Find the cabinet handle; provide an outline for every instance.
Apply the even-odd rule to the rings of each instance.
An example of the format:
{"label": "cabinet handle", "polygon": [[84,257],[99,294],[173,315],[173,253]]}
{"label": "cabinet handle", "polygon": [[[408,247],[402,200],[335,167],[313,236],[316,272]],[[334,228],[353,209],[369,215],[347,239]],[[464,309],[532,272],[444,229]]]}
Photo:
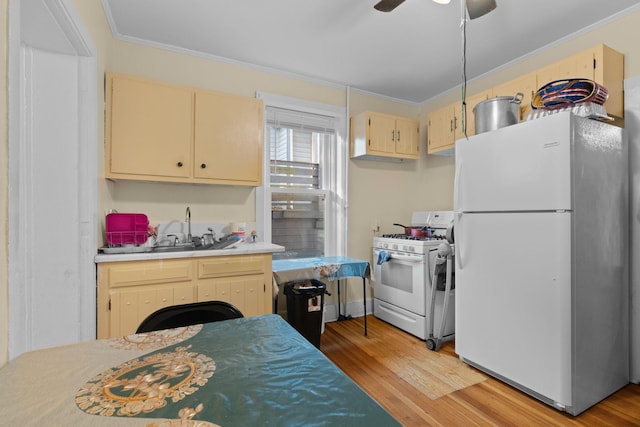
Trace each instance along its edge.
{"label": "cabinet handle", "polygon": [[451,118],[450,123],[450,130],[452,133],[454,129],[453,126],[453,121]]}
{"label": "cabinet handle", "polygon": [[206,167],[206,165],[207,164],[203,163],[200,165],[201,169],[205,169]]}
{"label": "cabinet handle", "polygon": [[398,129],[397,134],[397,141],[400,142],[400,132]]}
{"label": "cabinet handle", "polygon": [[395,139],[395,132],[396,131],[392,130],[392,141],[396,140]]}
{"label": "cabinet handle", "polygon": [[457,129],[457,117],[454,117],[454,129]]}
{"label": "cabinet handle", "polygon": [[183,166],[183,162],[178,162],[177,165],[177,167],[182,167]]}

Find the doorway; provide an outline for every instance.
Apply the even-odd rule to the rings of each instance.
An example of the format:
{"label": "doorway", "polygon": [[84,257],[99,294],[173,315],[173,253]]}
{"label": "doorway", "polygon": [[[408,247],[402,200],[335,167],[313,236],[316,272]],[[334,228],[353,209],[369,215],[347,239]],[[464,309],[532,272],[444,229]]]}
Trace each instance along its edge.
{"label": "doorway", "polygon": [[26,351],[95,338],[95,265],[93,260],[97,245],[97,63],[95,50],[70,0],[28,0],[9,3],[9,224],[9,359],[13,358]]}

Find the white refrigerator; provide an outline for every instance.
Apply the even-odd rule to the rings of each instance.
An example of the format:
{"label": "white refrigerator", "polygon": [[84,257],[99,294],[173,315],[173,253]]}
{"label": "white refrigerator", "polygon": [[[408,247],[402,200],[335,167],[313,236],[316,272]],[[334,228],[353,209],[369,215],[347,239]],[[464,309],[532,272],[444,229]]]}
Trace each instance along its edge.
{"label": "white refrigerator", "polygon": [[561,410],[576,415],[627,384],[629,380],[628,291],[628,206],[627,145],[621,128],[564,112],[514,125],[456,141],[454,199],[456,299],[455,351],[462,360]]}
{"label": "white refrigerator", "polygon": [[630,305],[631,309],[630,318],[630,381],[640,384],[640,75],[624,80],[625,124],[625,128],[628,134],[630,166],[629,174],[630,178],[630,234],[631,238],[630,245]]}

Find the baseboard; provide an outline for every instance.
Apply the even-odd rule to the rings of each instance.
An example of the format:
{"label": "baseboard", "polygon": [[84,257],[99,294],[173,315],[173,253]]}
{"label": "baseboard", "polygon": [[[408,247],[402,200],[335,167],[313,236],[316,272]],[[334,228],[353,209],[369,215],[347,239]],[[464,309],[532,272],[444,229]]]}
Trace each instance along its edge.
{"label": "baseboard", "polygon": [[[364,316],[364,306],[363,301],[350,301],[345,304],[341,302],[340,307],[343,316],[360,317]],[[337,304],[325,304],[324,311],[324,321],[327,322],[338,321],[338,305]],[[372,314],[373,305],[371,300],[367,300],[366,311],[367,309],[367,314]]]}

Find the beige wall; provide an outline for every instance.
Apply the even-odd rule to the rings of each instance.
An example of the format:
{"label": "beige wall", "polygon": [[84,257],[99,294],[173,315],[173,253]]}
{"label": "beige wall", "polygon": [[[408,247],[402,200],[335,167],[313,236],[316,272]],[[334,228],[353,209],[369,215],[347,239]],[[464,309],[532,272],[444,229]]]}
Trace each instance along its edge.
{"label": "beige wall", "polygon": [[[255,96],[256,91],[275,93],[333,105],[344,105],[346,93],[344,88],[329,87],[239,66],[122,41],[113,40],[107,70],[143,76],[164,81],[247,96]],[[109,208],[125,211],[145,212],[153,223],[175,220],[183,220],[186,206],[190,206],[193,221],[244,221],[255,222],[255,190],[243,187],[150,183],[115,181],[108,184],[112,203],[101,207],[100,214]]]}
{"label": "beige wall", "polygon": [[[456,100],[458,91],[454,90],[421,105],[396,101],[351,89],[348,96],[346,88],[305,81],[240,66],[117,40],[111,40],[106,70],[140,75],[161,80],[249,96],[253,96],[257,90],[342,106],[349,104],[351,114],[366,110],[371,110],[419,118],[421,122],[421,151],[426,151],[426,121],[428,111]],[[392,223],[409,223],[411,212],[417,210],[451,209],[454,168],[453,158],[421,155],[420,160],[400,163],[360,160],[349,161],[349,256],[370,260],[373,228],[379,224],[382,233],[399,229]],[[153,222],[184,218],[185,207],[190,206],[194,220],[251,221],[255,219],[254,191],[250,189],[219,186],[197,186],[151,183],[116,182],[106,184],[99,212],[112,207],[121,211],[145,211]],[[639,12],[546,50],[470,83],[469,93],[480,90],[599,43],[605,43],[627,55],[627,75],[639,66],[633,63],[640,61],[640,55],[633,56],[633,37],[624,34],[636,35]],[[94,7],[99,7],[98,0],[90,0]]]}
{"label": "beige wall", "polygon": [[[103,211],[105,206],[111,206],[112,190],[104,178],[104,152],[103,148],[104,140],[104,121],[99,119],[104,116],[104,91],[102,90],[107,62],[111,50],[112,40],[111,32],[99,0],[73,0],[76,10],[90,37],[96,52],[97,58],[97,72],[98,92],[96,110],[99,118],[97,124],[98,130],[97,140],[95,143],[99,145],[98,152],[98,202],[99,212]],[[99,220],[100,235],[102,235],[103,223]],[[102,243],[102,238],[98,240]]]}
{"label": "beige wall", "polygon": [[9,333],[8,324],[8,204],[8,110],[7,83],[8,4],[8,0],[0,0],[0,117],[0,367],[8,360],[8,337]]}
{"label": "beige wall", "polygon": [[[470,95],[538,68],[557,61],[567,56],[584,50],[595,45],[603,43],[625,55],[625,78],[640,74],[640,47],[637,42],[640,32],[640,10],[587,32],[576,34],[572,37],[548,47],[489,73],[482,77],[469,82],[468,93]],[[421,110],[421,117],[426,118],[426,112],[435,108],[446,105],[459,99],[460,93],[459,88],[448,92],[442,96],[424,103]]]}

